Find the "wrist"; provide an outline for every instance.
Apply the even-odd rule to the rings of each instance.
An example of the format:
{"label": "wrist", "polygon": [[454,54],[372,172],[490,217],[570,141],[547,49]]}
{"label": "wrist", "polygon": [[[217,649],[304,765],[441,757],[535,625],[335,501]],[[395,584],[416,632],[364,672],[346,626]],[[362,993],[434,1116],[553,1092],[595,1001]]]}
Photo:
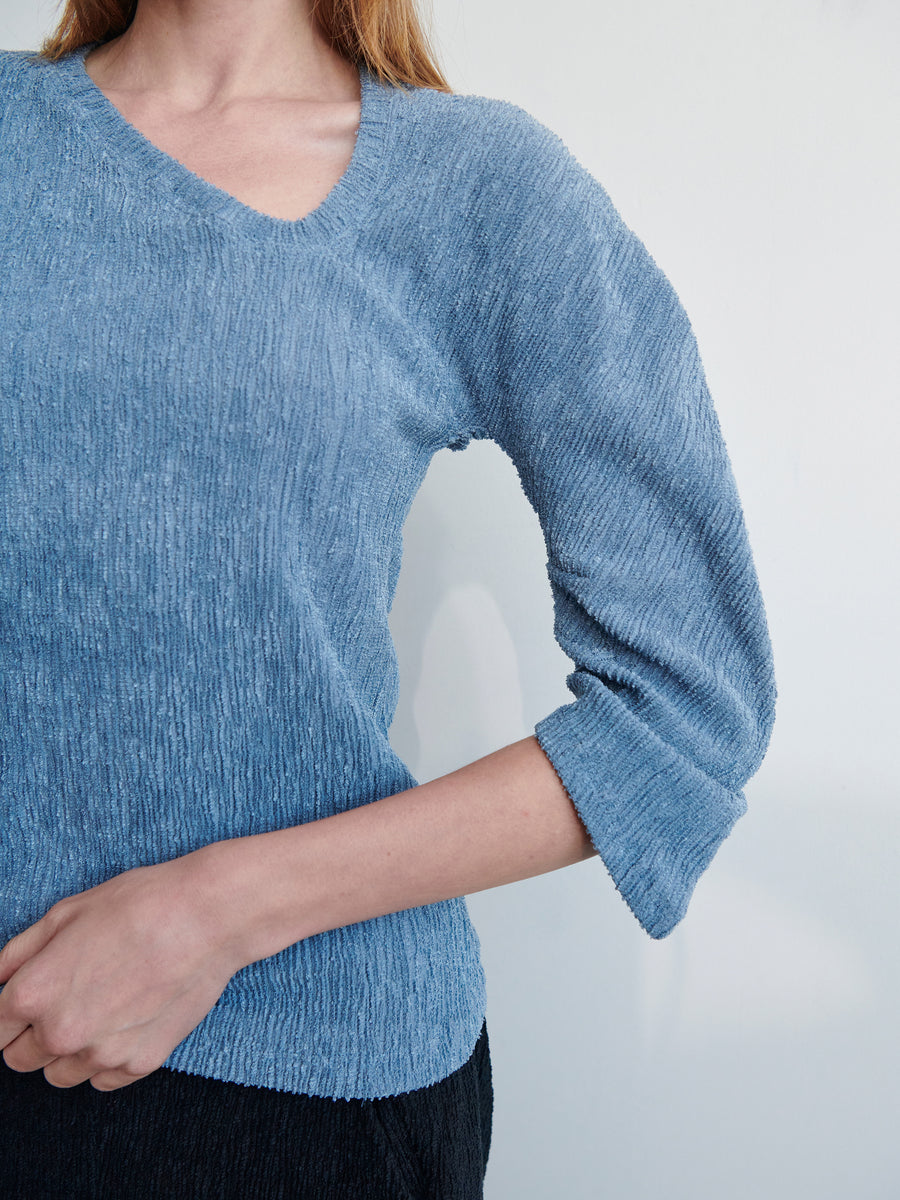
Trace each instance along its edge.
{"label": "wrist", "polygon": [[[297,859],[303,840],[302,826],[209,843],[193,853],[196,880],[204,910],[226,955],[236,964],[234,971],[269,956],[318,931],[312,922],[312,905],[303,894],[303,880],[310,878]],[[291,863],[286,863],[284,839],[290,838]]]}

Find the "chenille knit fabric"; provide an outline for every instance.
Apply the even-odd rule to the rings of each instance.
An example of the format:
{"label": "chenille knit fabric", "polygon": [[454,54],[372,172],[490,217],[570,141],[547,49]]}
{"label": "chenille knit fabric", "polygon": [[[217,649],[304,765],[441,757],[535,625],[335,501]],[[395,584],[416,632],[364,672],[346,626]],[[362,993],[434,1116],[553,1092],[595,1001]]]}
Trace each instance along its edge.
{"label": "chenille knit fabric", "polygon": [[[401,561],[403,523],[435,452],[490,438],[510,457],[543,530],[558,643],[572,661],[567,701],[533,727],[619,892],[646,935],[663,939],[683,918],[698,879],[747,807],[743,787],[763,762],[774,719],[776,690],[766,618],[735,480],[689,320],[672,286],[602,187],[552,131],[515,103],[388,84],[359,64],[363,108],[352,160],[332,192],[304,219],[288,222],[251,209],[163,152],[126,121],[86,73],[87,45],[51,64],[26,51],[0,52],[0,938],[6,942],[60,900],[132,867],[168,860],[214,841],[299,825],[418,785],[388,740],[399,681],[388,618]],[[237,972],[208,1016],[173,1050],[165,1065],[212,1078],[336,1098],[376,1098],[442,1080],[470,1057],[485,1019],[486,991],[478,938],[463,896],[319,933]]]}

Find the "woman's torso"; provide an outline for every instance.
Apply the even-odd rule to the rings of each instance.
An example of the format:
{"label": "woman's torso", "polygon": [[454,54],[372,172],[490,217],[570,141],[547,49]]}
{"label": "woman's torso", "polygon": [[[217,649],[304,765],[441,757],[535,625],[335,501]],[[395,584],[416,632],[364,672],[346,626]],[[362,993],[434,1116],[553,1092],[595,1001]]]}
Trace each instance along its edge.
{"label": "woman's torso", "polygon": [[[309,217],[293,224],[254,210],[179,164],[131,127],[89,79],[78,56],[50,66],[8,52],[0,57],[0,134],[6,171],[0,174],[0,809],[0,941],[33,923],[58,899],[142,863],[168,860],[209,842],[300,824],[416,785],[387,738],[399,685],[388,615],[400,565],[403,521],[436,450],[464,445],[471,416],[451,341],[457,292],[443,276],[459,266],[460,247],[445,227],[450,205],[465,205],[465,171],[455,195],[448,185],[445,135],[475,112],[465,101],[430,113],[426,93],[399,97],[367,75],[361,124],[352,165]],[[239,971],[207,1018],[176,1048],[167,1065],[227,1080],[342,1097],[370,1097],[424,1086],[457,1068],[472,1051],[484,1018],[485,994],[478,940],[462,897],[325,932]]]}

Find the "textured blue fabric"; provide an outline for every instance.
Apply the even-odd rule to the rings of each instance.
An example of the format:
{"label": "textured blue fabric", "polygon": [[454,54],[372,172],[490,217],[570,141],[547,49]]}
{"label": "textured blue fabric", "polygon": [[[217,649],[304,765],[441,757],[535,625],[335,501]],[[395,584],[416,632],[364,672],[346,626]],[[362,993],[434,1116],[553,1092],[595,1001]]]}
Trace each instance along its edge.
{"label": "textured blue fabric", "polygon": [[[574,699],[550,712],[535,728],[618,890],[647,934],[664,938],[682,918],[698,878],[747,806],[742,789],[761,763],[773,727],[776,692],[766,620],[735,483],[689,322],[670,284],[599,185],[555,134],[520,107],[497,99],[386,86],[361,65],[362,115],[352,162],[325,201],[300,222],[257,213],[166,155],[124,120],[83,69],[88,45],[52,65],[24,51],[0,52],[0,678],[2,709],[0,936],[5,942],[61,899],[131,867],[170,859],[213,841],[305,823],[417,785],[387,738],[399,688],[388,616],[401,561],[403,522],[435,452],[490,437],[510,456],[544,532],[558,641],[575,666],[567,681]],[[375,1098],[429,1085],[459,1068],[473,1052],[485,1014],[485,973],[464,897],[320,933],[236,973],[210,1015],[174,1050],[166,1065],[208,1077],[338,1098]]]}

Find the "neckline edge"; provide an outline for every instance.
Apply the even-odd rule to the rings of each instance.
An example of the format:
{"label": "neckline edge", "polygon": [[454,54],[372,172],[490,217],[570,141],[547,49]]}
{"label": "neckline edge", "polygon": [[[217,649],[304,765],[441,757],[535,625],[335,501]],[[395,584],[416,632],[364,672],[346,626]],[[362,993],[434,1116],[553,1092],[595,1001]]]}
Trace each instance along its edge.
{"label": "neckline edge", "polygon": [[[352,155],[343,173],[316,207],[298,219],[280,218],[256,209],[204,178],[150,140],[127,120],[88,74],[84,59],[100,41],[82,43],[49,67],[62,70],[70,85],[67,96],[100,132],[106,157],[133,165],[146,181],[165,185],[168,195],[178,204],[232,230],[242,230],[255,236],[310,240],[320,233],[338,236],[354,225],[354,214],[363,214],[375,193],[386,156],[385,145],[394,107],[394,89],[377,78],[362,58],[355,63],[360,79],[360,117]],[[117,142],[124,149],[121,157],[109,148]]]}

